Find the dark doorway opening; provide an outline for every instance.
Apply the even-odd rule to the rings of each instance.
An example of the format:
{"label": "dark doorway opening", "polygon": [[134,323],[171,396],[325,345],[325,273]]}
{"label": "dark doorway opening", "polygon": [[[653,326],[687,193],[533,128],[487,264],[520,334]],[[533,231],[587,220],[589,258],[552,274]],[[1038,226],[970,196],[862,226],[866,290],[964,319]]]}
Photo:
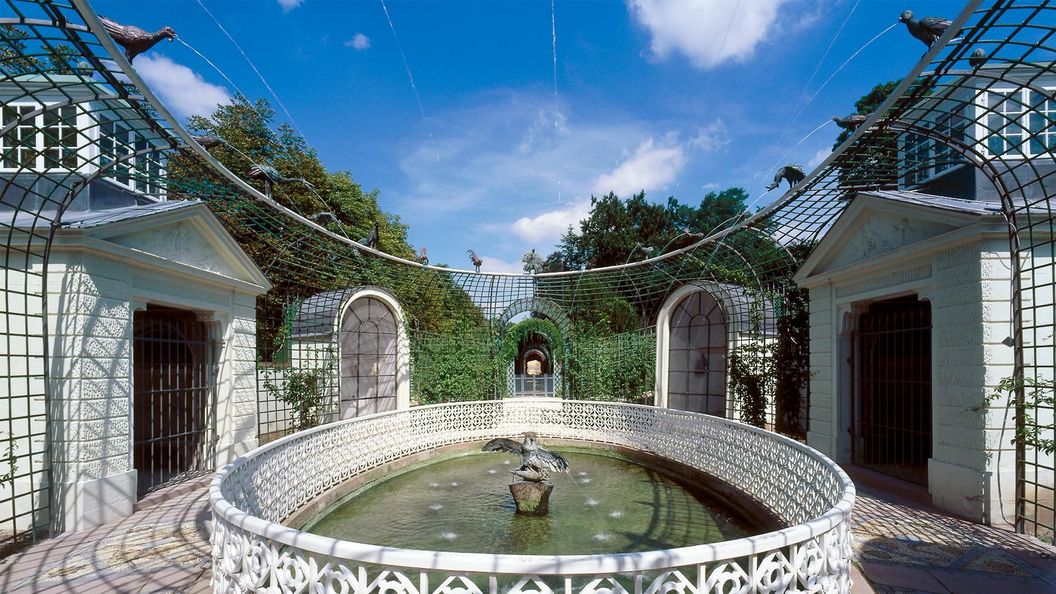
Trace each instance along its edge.
{"label": "dark doorway opening", "polygon": [[853,435],[852,458],[854,463],[898,478],[920,484],[927,485],[927,463],[932,453],[932,401],[931,314],[930,303],[913,296],[873,303],[859,318],[857,335],[856,396],[853,408]]}
{"label": "dark doorway opening", "polygon": [[133,457],[138,476],[137,492],[140,497],[160,487],[210,470],[210,438],[214,432],[208,424],[211,388],[213,384],[211,346],[208,323],[200,321],[194,312],[148,305],[147,310],[134,312],[133,322]]}
{"label": "dark doorway opening", "polygon": [[691,294],[680,302],[673,311],[670,326],[668,388],[669,408],[705,413],[721,417],[725,416],[727,400],[726,390],[727,378],[727,325],[725,315],[719,303],[711,293],[702,290]]}

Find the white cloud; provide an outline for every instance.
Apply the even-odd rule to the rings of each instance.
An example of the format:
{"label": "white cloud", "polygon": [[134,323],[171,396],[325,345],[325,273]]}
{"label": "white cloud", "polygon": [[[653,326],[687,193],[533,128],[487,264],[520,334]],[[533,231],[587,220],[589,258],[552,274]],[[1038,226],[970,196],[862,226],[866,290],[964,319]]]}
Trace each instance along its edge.
{"label": "white cloud", "polygon": [[362,33],[356,33],[351,40],[346,41],[344,45],[351,48],[362,51],[371,47],[371,42],[369,37]]}
{"label": "white cloud", "polygon": [[687,161],[685,149],[682,145],[673,142],[671,135],[659,141],[649,138],[640,143],[633,153],[612,171],[598,176],[593,183],[593,193],[598,194],[606,194],[611,191],[622,197],[644,190],[648,191],[666,189],[682,170]]}
{"label": "white cloud", "polygon": [[815,153],[808,162],[807,167],[808,172],[811,171],[821,164],[832,152],[830,148],[822,148]]}
{"label": "white cloud", "polygon": [[514,272],[518,273],[523,272],[523,265],[519,262],[509,262],[490,255],[479,255],[483,262],[481,269],[482,272]]}
{"label": "white cloud", "polygon": [[153,90],[158,94],[165,105],[176,115],[185,118],[190,115],[209,115],[214,111],[217,105],[229,103],[231,99],[226,88],[205,81],[202,76],[185,66],[177,63],[164,56],[156,54],[146,54],[138,57],[135,63],[136,70]]}
{"label": "white cloud", "polygon": [[277,0],[279,5],[281,6],[284,12],[289,12],[298,7],[305,1],[303,0]]}
{"label": "white cloud", "polygon": [[736,4],[723,0],[629,0],[629,9],[634,19],[648,30],[651,37],[650,50],[657,59],[666,59],[674,50],[683,54],[698,68],[711,69],[725,62],[743,62],[752,56],[760,43],[764,41],[775,24],[778,8],[787,0],[742,0]]}
{"label": "white cloud", "polygon": [[519,218],[512,225],[510,229],[516,236],[534,245],[543,245],[547,242],[552,242],[561,237],[571,226],[578,231],[579,227],[578,223],[589,215],[590,205],[589,200],[585,200],[565,208],[561,208],[545,212],[536,216]]}

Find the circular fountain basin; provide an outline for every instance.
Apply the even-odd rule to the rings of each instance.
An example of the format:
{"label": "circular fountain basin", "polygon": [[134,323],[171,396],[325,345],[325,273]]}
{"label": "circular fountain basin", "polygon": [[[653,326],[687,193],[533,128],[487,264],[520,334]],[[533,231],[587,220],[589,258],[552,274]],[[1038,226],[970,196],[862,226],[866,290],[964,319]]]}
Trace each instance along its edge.
{"label": "circular fountain basin", "polygon": [[[694,413],[619,403],[526,399],[425,406],[342,421],[291,435],[254,450],[223,468],[211,484],[213,587],[214,592],[354,592],[361,594],[661,594],[665,592],[850,592],[850,515],[854,501],[854,485],[836,464],[815,450],[787,438],[736,422]],[[453,449],[473,447],[493,438],[514,436],[534,430],[546,445],[568,442],[633,452],[664,467],[691,469],[715,479],[714,483],[769,513],[781,527],[757,534],[710,543],[630,552],[518,554],[406,548],[328,537],[298,529],[323,508],[371,482],[371,471],[384,472],[427,461]]]}
{"label": "circular fountain basin", "polygon": [[743,500],[734,505],[711,478],[687,468],[663,468],[627,451],[621,453],[609,449],[546,445],[565,456],[571,467],[570,473],[554,473],[551,478],[554,488],[547,516],[518,514],[508,486],[512,479],[509,470],[519,464],[518,456],[479,452],[479,446],[439,455],[428,463],[381,471],[382,476],[367,476],[363,487],[353,489],[304,525],[303,530],[322,536],[401,548],[478,553],[569,555],[633,552],[683,547],[741,538],[781,527],[762,509],[748,509]]}

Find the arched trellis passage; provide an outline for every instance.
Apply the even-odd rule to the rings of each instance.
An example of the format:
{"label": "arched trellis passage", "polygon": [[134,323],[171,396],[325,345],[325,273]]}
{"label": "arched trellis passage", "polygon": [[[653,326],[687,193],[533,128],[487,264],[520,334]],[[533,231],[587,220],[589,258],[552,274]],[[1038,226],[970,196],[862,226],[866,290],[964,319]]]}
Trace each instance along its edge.
{"label": "arched trellis passage", "polygon": [[[501,381],[495,328],[506,325],[511,303],[533,304],[581,346],[593,349],[587,366],[583,349],[573,353],[584,377],[605,379],[569,387],[595,398],[642,400],[661,373],[656,345],[668,324],[657,322],[670,297],[690,284],[707,289],[720,305],[737,291],[772,303],[779,316],[775,341],[781,353],[791,275],[859,192],[871,190],[943,192],[955,174],[971,171],[977,199],[992,197],[1009,224],[1009,310],[1006,338],[987,335],[983,349],[1008,366],[987,371],[1010,380],[1013,425],[988,426],[1004,443],[1016,436],[1014,450],[996,453],[1015,458],[1015,508],[1007,519],[1023,532],[1052,532],[1052,457],[1045,454],[1044,439],[1052,439],[1051,406],[1031,395],[1051,388],[1054,360],[1052,333],[1054,228],[1052,164],[1056,110],[1051,109],[1056,11],[1051,5],[970,2],[947,33],[921,59],[906,58],[908,74],[876,114],[800,184],[766,208],[690,246],[645,261],[594,270],[525,275],[485,273],[425,266],[361,245],[310,219],[332,209],[327,196],[291,186],[277,186],[271,199],[235,173],[250,169],[248,157],[224,149],[212,154],[196,142],[150,90],[102,28],[86,2],[4,1],[5,42],[13,57],[0,63],[0,142],[4,142],[0,171],[0,228],[5,238],[1,355],[8,363],[1,378],[7,409],[23,411],[0,425],[0,480],[0,534],[0,545],[27,542],[49,531],[51,506],[58,494],[50,491],[49,444],[64,437],[50,412],[58,403],[48,384],[52,316],[59,304],[50,300],[48,265],[54,237],[69,210],[153,205],[170,200],[201,199],[275,285],[257,304],[257,327],[240,329],[236,340],[250,365],[261,360],[263,378],[237,377],[231,385],[259,384],[257,410],[238,400],[240,414],[259,417],[263,435],[269,423],[290,423],[290,412],[264,407],[268,374],[299,373],[307,383],[319,367],[339,359],[320,342],[310,363],[292,352],[298,308],[319,295],[368,285],[378,287],[400,305],[419,402],[497,397]],[[819,417],[831,386],[815,373],[810,400]],[[811,336],[822,335],[826,303],[811,296]],[[332,414],[337,408],[338,383],[322,383]],[[968,55],[984,48],[986,65],[970,67]],[[824,361],[825,340],[816,340],[811,360]],[[909,142],[911,136],[957,139],[940,143]],[[946,167],[959,155],[967,155],[969,164]],[[988,385],[973,393],[983,408]],[[998,423],[1000,409],[979,423]],[[311,327],[298,329],[307,345]],[[339,334],[333,315],[328,332]],[[1000,298],[987,311],[1001,309]]]}

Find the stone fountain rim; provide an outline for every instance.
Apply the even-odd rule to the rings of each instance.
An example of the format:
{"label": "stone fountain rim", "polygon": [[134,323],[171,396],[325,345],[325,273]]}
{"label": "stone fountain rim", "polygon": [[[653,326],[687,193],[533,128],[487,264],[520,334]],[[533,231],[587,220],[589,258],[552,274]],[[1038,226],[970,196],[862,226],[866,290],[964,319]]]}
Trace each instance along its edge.
{"label": "stone fountain rim", "polygon": [[[210,485],[210,508],[223,521],[267,540],[326,556],[366,563],[426,570],[440,570],[479,573],[560,575],[632,572],[660,569],[735,559],[803,542],[826,533],[848,519],[854,504],[855,488],[847,474],[833,461],[813,448],[784,436],[736,421],[698,413],[676,411],[708,423],[722,423],[765,435],[789,446],[821,462],[839,478],[843,492],[839,502],[823,514],[797,525],[756,535],[714,543],[642,552],[571,555],[531,555],[472,553],[407,549],[342,540],[313,534],[251,515],[237,508],[222,496],[221,486],[233,470],[261,454],[313,433],[332,430],[337,426],[385,416],[407,413],[407,409],[373,414],[331,423],[289,435],[254,449],[226,465],[217,473]],[[427,410],[432,408],[470,405],[474,402],[459,402],[420,406],[409,410]],[[518,403],[554,404],[554,398],[523,398]],[[652,406],[612,402],[604,404],[630,408],[656,408]],[[593,401],[560,400],[559,403],[600,404]],[[477,401],[478,404],[491,404],[496,401]]]}

